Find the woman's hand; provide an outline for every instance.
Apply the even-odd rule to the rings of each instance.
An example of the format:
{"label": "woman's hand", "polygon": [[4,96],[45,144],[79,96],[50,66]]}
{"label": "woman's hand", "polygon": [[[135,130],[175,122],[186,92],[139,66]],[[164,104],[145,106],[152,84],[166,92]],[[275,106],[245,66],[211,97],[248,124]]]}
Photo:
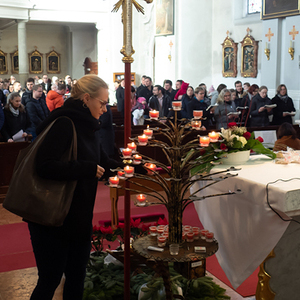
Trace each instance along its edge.
{"label": "woman's hand", "polygon": [[22,137],[27,137],[28,134],[25,132],[22,134]]}
{"label": "woman's hand", "polygon": [[266,108],[262,106],[262,107],[259,108],[258,112],[263,112]]}
{"label": "woman's hand", "polygon": [[7,142],[14,142],[13,139],[8,139]]}
{"label": "woman's hand", "polygon": [[96,176],[97,178],[101,178],[103,175],[105,171],[105,169],[98,165],[97,164],[97,169]]}

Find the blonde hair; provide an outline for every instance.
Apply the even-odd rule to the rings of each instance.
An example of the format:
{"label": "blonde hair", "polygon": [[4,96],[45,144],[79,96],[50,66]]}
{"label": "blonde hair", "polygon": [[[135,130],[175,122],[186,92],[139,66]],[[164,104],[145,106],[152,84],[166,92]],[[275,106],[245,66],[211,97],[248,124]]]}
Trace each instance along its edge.
{"label": "blonde hair", "polygon": [[81,99],[82,95],[86,94],[86,93],[90,95],[92,97],[97,97],[99,92],[100,88],[103,88],[108,89],[108,85],[99,77],[96,75],[92,74],[88,74],[77,80],[77,82],[72,88],[71,93],[71,97],[75,98],[76,99]]}

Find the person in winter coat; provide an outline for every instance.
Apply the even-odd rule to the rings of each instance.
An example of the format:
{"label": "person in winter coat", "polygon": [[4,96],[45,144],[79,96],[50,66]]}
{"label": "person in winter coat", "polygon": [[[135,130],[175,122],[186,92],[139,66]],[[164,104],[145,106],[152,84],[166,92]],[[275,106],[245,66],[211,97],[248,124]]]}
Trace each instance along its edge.
{"label": "person in winter coat", "polygon": [[236,112],[236,109],[234,101],[232,101],[231,96],[231,91],[225,88],[221,90],[217,100],[217,104],[218,104],[213,111],[216,122],[216,129],[227,128],[228,128],[228,123],[233,122],[234,122],[237,117],[237,116],[233,114],[228,114],[231,113]]}
{"label": "person in winter coat", "polygon": [[273,116],[272,125],[280,125],[284,123],[285,122],[292,124],[292,115],[294,115],[296,110],[294,106],[293,101],[288,95],[286,86],[284,84],[280,84],[277,89],[277,93],[275,97],[272,100],[272,104],[276,104],[277,105],[273,110]]}
{"label": "person in winter coat", "polygon": [[10,94],[9,101],[6,105],[3,111],[4,112],[5,120],[2,128],[1,133],[3,137],[6,142],[14,142],[13,136],[21,130],[23,130],[22,138],[28,137],[26,136],[32,133],[33,129],[32,124],[27,113],[25,107],[21,103],[21,98],[19,93],[15,92]]}
{"label": "person in winter coat", "polygon": [[57,91],[51,90],[47,93],[46,102],[48,108],[50,112],[57,108],[62,106],[64,103],[64,97],[63,97],[66,91],[66,85],[64,84],[58,84]]}
{"label": "person in winter coat", "polygon": [[186,94],[184,94],[181,100],[182,102],[181,117],[184,118],[189,118],[188,112],[188,108],[189,104],[194,97],[194,90],[192,86],[189,86],[187,89],[187,90]]}
{"label": "person in winter coat", "polygon": [[33,125],[33,140],[36,136],[36,129],[46,118],[49,114],[50,113],[46,103],[42,95],[44,95],[41,85],[34,85],[33,88],[32,92],[32,96],[28,101],[26,104],[26,109],[30,119]]}
{"label": "person in winter coat", "polygon": [[[105,171],[118,166],[106,155],[94,132],[100,128],[99,121],[100,116],[105,112],[108,99],[108,85],[96,75],[88,74],[79,79],[72,89],[70,98],[66,100],[63,106],[53,111],[37,129],[37,135],[58,117],[69,117],[57,120],[46,136],[37,153],[36,162],[36,170],[39,176],[46,179],[50,179],[49,190],[51,186],[51,180],[64,180],[77,181],[70,209],[62,226],[58,227],[49,227],[30,222],[28,224],[39,276],[37,284],[31,296],[30,300],[50,300],[61,280],[63,273],[65,277],[65,281],[63,295],[63,299],[82,300],[83,296],[86,267],[90,255],[91,243],[93,210],[98,182],[98,178],[102,177]],[[72,140],[73,128],[70,119],[74,122],[77,135],[77,160],[62,163],[61,159],[65,152],[70,146]]]}
{"label": "person in winter coat", "polygon": [[258,91],[258,95],[254,96],[252,100],[251,107],[249,108],[251,117],[250,122],[251,127],[262,127],[269,126],[269,115],[270,115],[274,114],[271,107],[265,107],[272,104],[270,99],[268,98],[267,94],[268,90],[266,86],[261,86]]}

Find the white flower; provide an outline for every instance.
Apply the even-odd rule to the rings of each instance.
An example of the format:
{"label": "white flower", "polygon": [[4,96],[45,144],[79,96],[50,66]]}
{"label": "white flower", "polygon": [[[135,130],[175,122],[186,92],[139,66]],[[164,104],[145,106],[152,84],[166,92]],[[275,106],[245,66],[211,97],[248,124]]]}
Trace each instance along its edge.
{"label": "white flower", "polygon": [[247,144],[247,140],[243,137],[239,137],[239,141],[242,143],[242,147],[243,147]]}

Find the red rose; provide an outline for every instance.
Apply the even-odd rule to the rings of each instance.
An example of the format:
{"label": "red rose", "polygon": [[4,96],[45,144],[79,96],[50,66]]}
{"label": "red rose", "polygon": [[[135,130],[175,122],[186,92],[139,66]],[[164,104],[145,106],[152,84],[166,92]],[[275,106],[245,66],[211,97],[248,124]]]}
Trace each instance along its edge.
{"label": "red rose", "polygon": [[223,143],[220,144],[220,149],[222,150],[226,150],[227,148],[227,146]]}
{"label": "red rose", "polygon": [[259,136],[257,139],[260,143],[263,143],[264,142],[263,138]]}
{"label": "red rose", "polygon": [[228,124],[228,128],[236,127],[237,125],[237,123],[235,122],[231,122],[229,123]]}
{"label": "red rose", "polygon": [[251,133],[249,132],[245,132],[243,135],[243,137],[247,140],[249,140],[251,136]]}

